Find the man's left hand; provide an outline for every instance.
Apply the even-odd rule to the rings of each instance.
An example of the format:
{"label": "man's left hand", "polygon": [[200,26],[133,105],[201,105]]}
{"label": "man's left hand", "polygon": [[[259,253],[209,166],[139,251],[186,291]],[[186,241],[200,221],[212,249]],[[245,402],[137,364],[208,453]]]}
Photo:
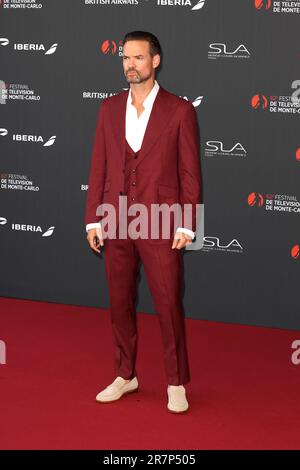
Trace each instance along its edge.
{"label": "man's left hand", "polygon": [[172,248],[181,249],[188,245],[192,243],[192,238],[188,235],[182,232],[176,232],[174,236],[172,247]]}

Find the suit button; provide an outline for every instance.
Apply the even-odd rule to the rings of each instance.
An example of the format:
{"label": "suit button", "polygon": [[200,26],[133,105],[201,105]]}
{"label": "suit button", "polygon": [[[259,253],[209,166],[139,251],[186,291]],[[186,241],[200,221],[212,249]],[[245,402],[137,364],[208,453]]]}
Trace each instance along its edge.
{"label": "suit button", "polygon": [[135,197],[131,197],[131,200],[134,201],[135,199]]}
{"label": "suit button", "polygon": [[135,155],[134,158],[135,159],[139,156]]}
{"label": "suit button", "polygon": [[133,169],[132,172],[135,173],[136,171],[136,169]]}
{"label": "suit button", "polygon": [[136,182],[132,182],[132,185],[135,186],[136,184]]}

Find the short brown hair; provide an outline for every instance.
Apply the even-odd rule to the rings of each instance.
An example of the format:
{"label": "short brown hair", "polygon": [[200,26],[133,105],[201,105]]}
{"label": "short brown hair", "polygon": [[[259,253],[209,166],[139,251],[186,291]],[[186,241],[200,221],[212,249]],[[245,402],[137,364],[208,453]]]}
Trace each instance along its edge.
{"label": "short brown hair", "polygon": [[148,42],[149,42],[150,48],[150,54],[152,57],[157,54],[162,55],[162,50],[159,41],[155,35],[149,32],[143,31],[133,31],[126,34],[123,40],[123,46],[124,48],[125,43],[131,40],[144,40]]}

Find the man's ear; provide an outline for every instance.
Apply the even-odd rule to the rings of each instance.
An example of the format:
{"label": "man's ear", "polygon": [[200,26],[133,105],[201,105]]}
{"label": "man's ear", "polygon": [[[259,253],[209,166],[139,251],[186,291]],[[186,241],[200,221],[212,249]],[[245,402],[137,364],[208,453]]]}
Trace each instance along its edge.
{"label": "man's ear", "polygon": [[159,66],[160,62],[160,56],[159,54],[155,54],[153,57],[153,67],[156,68]]}

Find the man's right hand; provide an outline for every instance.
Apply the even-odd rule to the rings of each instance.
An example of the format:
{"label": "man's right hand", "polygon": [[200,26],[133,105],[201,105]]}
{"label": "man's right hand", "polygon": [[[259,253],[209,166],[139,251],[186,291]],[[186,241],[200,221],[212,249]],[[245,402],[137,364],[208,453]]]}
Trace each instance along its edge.
{"label": "man's right hand", "polygon": [[95,252],[100,253],[101,251],[99,247],[102,246],[104,246],[104,241],[102,237],[102,233],[101,228],[94,228],[96,229],[92,229],[88,230],[87,237],[88,242],[90,246]]}

